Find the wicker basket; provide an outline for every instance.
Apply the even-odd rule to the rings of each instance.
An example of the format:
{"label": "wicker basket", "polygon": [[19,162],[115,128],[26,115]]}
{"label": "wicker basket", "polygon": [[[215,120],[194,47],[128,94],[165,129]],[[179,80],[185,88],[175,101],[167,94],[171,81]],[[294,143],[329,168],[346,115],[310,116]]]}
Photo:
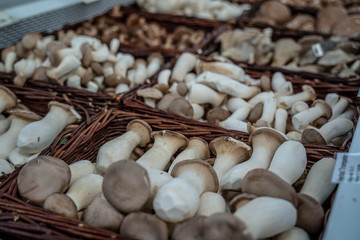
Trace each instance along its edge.
{"label": "wicker basket", "polygon": [[[228,131],[208,126],[204,126],[158,117],[115,110],[106,110],[91,117],[91,124],[84,122],[75,130],[70,134],[58,138],[52,146],[44,150],[42,154],[54,156],[62,159],[69,164],[82,159],[86,159],[95,162],[98,149],[106,142],[123,134],[126,130],[126,126],[128,122],[134,119],[142,119],[151,125],[153,131],[162,130],[169,130],[176,131],[183,134],[188,137],[197,136],[205,139],[208,141],[220,136],[231,136],[246,142],[248,141],[247,136],[235,131]],[[74,219],[59,216],[39,207],[34,206],[24,202],[18,194],[17,183],[17,178],[20,168],[8,176],[2,176],[2,183],[0,186],[0,209],[2,213],[0,217],[0,232],[6,236],[12,239],[16,238],[21,239],[66,239],[81,238],[88,239],[120,238],[119,234],[105,230],[92,227],[81,221]],[[330,147],[306,146],[308,157],[307,169],[310,169],[314,162],[324,157],[331,157],[338,149]],[[329,205],[324,205],[326,211]]]}

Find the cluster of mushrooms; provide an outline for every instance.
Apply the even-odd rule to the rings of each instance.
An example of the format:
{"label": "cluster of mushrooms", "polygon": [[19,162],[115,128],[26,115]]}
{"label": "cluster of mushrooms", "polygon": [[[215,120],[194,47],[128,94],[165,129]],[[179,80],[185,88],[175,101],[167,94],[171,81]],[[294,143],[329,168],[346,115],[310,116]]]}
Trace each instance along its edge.
{"label": "cluster of mushrooms", "polygon": [[313,8],[320,9],[330,5],[334,5],[341,6],[345,5],[356,4],[360,3],[358,0],[312,0],[280,0],[281,2],[290,6],[296,7],[299,8]]}
{"label": "cluster of mushrooms", "polygon": [[[253,64],[274,66],[296,71],[302,71],[318,73],[347,78],[358,78],[360,75],[360,43],[356,41],[346,41],[339,44],[333,49],[326,51],[322,57],[316,57],[312,51],[311,46],[326,39],[318,35],[312,35],[304,36],[297,40],[290,38],[281,38],[273,42],[272,39],[272,29],[268,28],[262,30],[255,28],[246,28],[244,29],[237,29],[225,32],[217,40],[221,45],[220,52],[213,53],[213,57],[219,55],[230,58],[234,60]],[[337,39],[335,36],[333,40]]]}
{"label": "cluster of mushrooms", "polygon": [[16,95],[4,86],[0,86],[0,169],[0,173],[11,173],[14,169],[33,159],[39,155],[41,151],[48,147],[64,129],[81,120],[81,117],[72,106],[54,101],[49,102],[49,112],[43,118],[31,111],[23,105],[18,103]]}
{"label": "cluster of mushrooms", "polygon": [[157,84],[152,87],[137,90],[137,95],[144,98],[144,104],[200,121],[206,120],[210,123],[218,125],[225,128],[249,133],[258,127],[271,127],[287,135],[290,139],[305,143],[327,145],[341,145],[347,137],[351,137],[353,125],[352,119],[355,113],[355,108],[351,105],[352,100],[346,97],[340,96],[336,93],[330,93],[326,95],[325,100],[318,99],[315,91],[310,85],[302,85],[302,92],[294,93],[292,82],[286,80],[282,72],[276,72],[271,79],[265,75],[258,79],[253,79],[239,66],[229,62],[208,62],[200,60],[196,55],[188,53],[182,53],[171,72],[168,68],[159,72]]}
{"label": "cluster of mushrooms", "polygon": [[39,33],[33,32],[26,35],[16,44],[3,49],[1,53],[0,70],[7,73],[15,72],[14,85],[23,86],[28,79],[51,82],[96,93],[100,91],[111,94],[118,94],[127,91],[137,85],[143,84],[151,76],[161,67],[164,61],[163,56],[158,53],[153,53],[145,60],[141,58],[136,59],[130,54],[119,53],[120,40],[114,37],[110,42],[108,46],[96,38],[83,35],[77,35],[74,31],[70,30],[66,32],[59,31],[57,38],[53,35],[43,36]]}
{"label": "cluster of mushrooms", "polygon": [[227,1],[215,0],[184,0],[178,1],[156,0],[136,0],[137,4],[142,8],[151,13],[158,13],[180,15],[184,15],[190,17],[194,17],[203,19],[207,19],[225,21],[235,18],[239,17],[252,8],[249,4],[242,4],[232,3]]}
{"label": "cluster of mushrooms", "polygon": [[[307,161],[306,150],[301,143],[289,140],[283,133],[271,128],[264,127],[254,130],[250,136],[248,145],[231,137],[218,137],[209,143],[198,137],[187,138],[179,133],[166,130],[153,132],[151,128],[144,120],[136,119],[128,123],[126,133],[105,143],[99,149],[95,163],[83,160],[68,165],[62,160],[49,156],[39,156],[29,162],[21,169],[17,181],[20,195],[28,201],[65,216],[82,219],[90,225],[118,232],[123,236],[139,239],[259,239],[273,237],[277,239],[291,239],[295,236],[300,236],[305,239],[321,230],[324,211],[322,204],[330,195],[336,186],[330,182],[335,160],[331,158],[324,158],[314,164],[308,174],[305,169]],[[137,149],[146,147],[147,151],[139,155]],[[210,151],[214,154],[216,158],[210,159]]]}
{"label": "cluster of mushrooms", "polygon": [[[359,13],[356,15],[349,15],[346,8],[339,4],[333,3],[325,7],[319,9],[315,17],[310,14],[303,13],[299,13],[293,16],[290,8],[285,4],[280,1],[274,0],[266,1],[262,3],[259,10],[256,15],[251,21],[251,23],[264,23],[273,26],[283,26],[290,29],[322,33],[335,35],[345,37],[356,33],[360,31],[360,26],[359,21],[360,17]],[[316,2],[315,0],[310,2]]]}
{"label": "cluster of mushrooms", "polygon": [[203,39],[205,35],[205,31],[201,30],[195,30],[185,26],[177,26],[170,30],[168,30],[157,22],[148,22],[145,18],[133,13],[128,16],[124,21],[124,24],[115,18],[111,18],[107,16],[103,16],[86,21],[75,29],[76,34],[81,35],[86,35],[99,38],[105,42],[109,42],[114,38],[118,38],[121,43],[125,43],[136,44],[137,46],[152,47],[160,47],[166,49],[184,50],[193,47]]}

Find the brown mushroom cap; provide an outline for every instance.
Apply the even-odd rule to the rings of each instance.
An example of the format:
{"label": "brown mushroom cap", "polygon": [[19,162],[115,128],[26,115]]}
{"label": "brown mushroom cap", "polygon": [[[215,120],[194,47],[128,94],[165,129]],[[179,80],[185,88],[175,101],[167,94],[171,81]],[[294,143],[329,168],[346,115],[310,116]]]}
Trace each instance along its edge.
{"label": "brown mushroom cap", "polygon": [[324,211],[322,207],[316,200],[309,196],[304,194],[298,193],[297,196],[298,200],[297,213],[297,221],[296,226],[301,228],[303,229],[310,234],[315,234],[319,232],[322,228],[324,215]]}
{"label": "brown mushroom cap", "polygon": [[65,194],[59,193],[54,193],[48,196],[43,204],[43,208],[53,211],[56,213],[66,217],[77,218],[77,209],[75,204],[72,199]]}
{"label": "brown mushroom cap", "polygon": [[325,117],[321,117],[317,119],[313,122],[313,123],[312,125],[317,128],[321,128],[322,126],[328,122],[328,121]]}
{"label": "brown mushroom cap", "polygon": [[176,99],[181,98],[181,97],[177,95],[172,93],[167,93],[169,94],[165,94],[163,98],[157,103],[157,108],[161,110],[168,110],[169,106],[172,102],[172,101]]}
{"label": "brown mushroom cap", "polygon": [[209,147],[212,153],[216,155],[229,153],[233,153],[239,156],[240,162],[244,161],[250,158],[251,152],[252,151],[251,147],[244,143],[235,139],[225,136],[220,137],[216,138],[210,142]]}
{"label": "brown mushroom cap", "polygon": [[315,129],[311,129],[311,128],[309,129],[305,129],[302,134],[302,137],[301,142],[304,144],[324,145],[326,145],[327,144],[325,140],[321,134]]}
{"label": "brown mushroom cap", "polygon": [[54,157],[48,156],[39,156],[26,163],[20,171],[17,181],[19,192],[21,196],[25,199],[30,201],[35,204],[41,204],[45,201],[47,197],[53,193],[64,193],[69,186],[71,178],[71,172],[69,166],[62,160]]}
{"label": "brown mushroom cap", "polygon": [[97,62],[92,62],[90,65],[90,66],[95,74],[95,75],[100,76],[104,75],[103,68],[101,64]]}
{"label": "brown mushroom cap", "polygon": [[177,86],[177,91],[179,95],[184,97],[187,93],[188,93],[189,89],[185,82],[179,82]]}
{"label": "brown mushroom cap", "polygon": [[91,46],[87,43],[83,43],[80,48],[83,56],[82,61],[83,65],[86,67],[90,66],[90,65],[92,61],[92,50]]}
{"label": "brown mushroom cap", "polygon": [[134,212],[127,215],[124,219],[120,229],[120,234],[126,237],[142,240],[164,240],[168,239],[168,229],[166,223],[159,218],[155,215],[141,212]]}
{"label": "brown mushroom cap", "polygon": [[188,118],[192,118],[194,114],[194,111],[191,105],[188,101],[183,98],[175,98],[170,104],[167,110],[173,113],[180,114],[178,115],[184,116]]}
{"label": "brown mushroom cap", "polygon": [[214,192],[218,190],[219,186],[218,178],[217,177],[216,173],[212,167],[212,166],[202,160],[187,160],[178,163],[175,165],[171,173],[171,174],[174,178],[179,176],[186,172],[194,172],[195,175],[201,175],[204,180],[205,185],[205,191],[209,191]]}
{"label": "brown mushroom cap", "polygon": [[230,112],[220,107],[216,107],[211,109],[207,112],[206,117],[207,121],[212,124],[216,124],[219,121],[223,121],[229,117],[231,115]]}
{"label": "brown mushroom cap", "polygon": [[260,5],[260,10],[259,10],[261,15],[269,18],[275,21],[279,24],[285,23],[291,19],[291,12],[289,8],[285,5],[277,1],[267,1]]}
{"label": "brown mushroom cap", "polygon": [[86,86],[88,82],[92,80],[94,76],[92,69],[93,68],[88,67],[90,68],[87,68],[84,75],[82,76],[81,80],[81,84],[84,86]]}
{"label": "brown mushroom cap", "polygon": [[335,24],[339,22],[343,19],[347,17],[347,13],[345,8],[341,6],[329,6],[319,10],[319,11],[317,15],[317,31],[322,32],[320,33],[330,34]]}
{"label": "brown mushroom cap", "polygon": [[312,107],[316,106],[320,106],[319,105],[323,108],[325,113],[323,114],[325,115],[322,115],[328,119],[332,116],[332,109],[330,105],[323,100],[319,99],[318,99],[313,102]]}
{"label": "brown mushroom cap", "polygon": [[63,49],[67,47],[65,43],[63,42],[57,41],[53,41],[49,43],[48,43],[46,47],[47,53],[48,56],[50,61],[51,65],[55,67],[59,65],[61,61],[62,60],[58,54],[58,50]]}
{"label": "brown mushroom cap", "polygon": [[34,72],[32,79],[42,81],[50,81],[50,80],[47,76],[46,71],[50,68],[41,66],[39,68],[38,66]]}
{"label": "brown mushroom cap", "polygon": [[157,136],[165,136],[177,139],[179,141],[183,142],[182,147],[180,147],[180,150],[186,148],[188,145],[188,138],[182,134],[177,132],[167,130],[164,130],[160,131],[155,131],[151,133],[151,137],[154,139],[156,139]]}
{"label": "brown mushroom cap", "polygon": [[120,225],[123,220],[124,216],[119,212],[110,204],[102,197],[102,193],[98,193],[92,201],[85,210],[81,218],[87,223],[92,226],[98,227],[106,229],[113,231],[119,231]]}
{"label": "brown mushroom cap", "polygon": [[205,226],[205,222],[207,218],[208,217],[202,216],[195,216],[191,218],[190,219],[176,225],[172,233],[171,239],[174,240],[191,240],[195,239],[199,240],[203,239],[204,230]]}
{"label": "brown mushroom cap", "polygon": [[232,213],[233,212],[234,212],[239,208],[245,205],[252,200],[258,197],[257,195],[248,193],[241,193],[240,195],[238,192],[236,197],[232,198],[229,204]]}
{"label": "brown mushroom cap", "polygon": [[139,145],[140,147],[144,147],[151,141],[151,137],[152,129],[150,125],[146,122],[142,120],[138,119],[137,119],[130,121],[127,125],[126,131],[132,131],[136,132],[140,135],[142,136],[142,140]]}
{"label": "brown mushroom cap", "polygon": [[21,42],[23,46],[26,50],[31,50],[35,48],[38,40],[40,40],[42,38],[40,34],[41,33],[34,32],[32,32],[27,34],[22,38]]}
{"label": "brown mushroom cap", "polygon": [[280,145],[282,143],[287,140],[287,137],[282,133],[272,128],[265,127],[261,127],[256,129],[250,134],[249,141],[249,145],[252,145],[255,140],[256,139],[257,139],[263,142],[263,144],[267,144],[269,142],[275,144],[275,142]]}
{"label": "brown mushroom cap", "polygon": [[349,36],[357,33],[360,32],[360,16],[358,15],[353,15],[355,16],[350,16],[343,19],[336,24],[335,25],[332,32],[335,35],[343,37]]}
{"label": "brown mushroom cap", "polygon": [[163,96],[162,92],[159,90],[155,88],[151,87],[152,88],[146,88],[137,90],[136,94],[140,97],[149,98],[157,100],[161,99]]}
{"label": "brown mushroom cap", "polygon": [[7,103],[5,107],[5,109],[13,107],[17,104],[17,98],[16,96],[11,90],[4,86],[0,85],[0,98],[2,102],[6,102]]}
{"label": "brown mushroom cap", "polygon": [[241,188],[244,193],[248,193],[253,194],[259,196],[265,196],[279,198],[286,200],[292,203],[296,207],[298,203],[297,200],[295,189],[275,174],[274,173],[264,169],[255,169],[248,172],[242,180],[242,186]]}
{"label": "brown mushroom cap", "polygon": [[25,110],[17,108],[18,109],[11,109],[6,112],[8,113],[15,116],[28,120],[33,121],[37,121],[43,118],[39,115],[31,111],[27,110]]}
{"label": "brown mushroom cap", "polygon": [[150,197],[150,182],[148,174],[145,168],[133,161],[129,160],[123,160],[114,163],[109,166],[105,173],[102,186],[104,195],[107,201],[114,207],[118,210],[122,212],[130,212],[140,210]]}
{"label": "brown mushroom cap", "polygon": [[254,123],[259,119],[260,119],[260,118],[262,114],[264,103],[262,102],[257,103],[254,107],[253,107],[249,113],[249,114],[248,118],[249,122]]}
{"label": "brown mushroom cap", "polygon": [[264,91],[271,91],[271,81],[269,77],[265,75],[263,75],[262,77],[261,75],[260,82],[260,86],[263,92]]}

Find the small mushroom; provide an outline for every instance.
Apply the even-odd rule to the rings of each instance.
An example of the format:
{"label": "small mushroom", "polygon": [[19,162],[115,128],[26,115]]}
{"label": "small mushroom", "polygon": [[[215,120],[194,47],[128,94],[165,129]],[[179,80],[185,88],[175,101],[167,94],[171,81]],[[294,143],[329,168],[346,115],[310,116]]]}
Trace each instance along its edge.
{"label": "small mushroom", "polygon": [[145,168],[144,168],[135,162],[130,160],[124,160],[113,163],[106,171],[104,176],[103,185],[103,193],[107,201],[115,208],[119,211],[127,213],[135,211],[140,210],[150,197],[150,182],[148,174]]}
{"label": "small mushroom", "polygon": [[4,86],[0,86],[0,113],[1,113],[5,110],[14,107],[17,103],[17,98],[16,96],[11,90]]}
{"label": "small mushroom", "polygon": [[71,177],[70,169],[66,163],[60,159],[54,157],[48,156],[38,156],[24,165],[24,166],[20,171],[17,180],[18,189],[21,196],[25,199],[35,204],[42,204],[46,199],[50,195],[54,193],[64,193],[69,186]]}
{"label": "small mushroom", "polygon": [[275,67],[281,67],[285,65],[294,58],[298,56],[302,48],[301,45],[296,42],[292,39],[288,38],[282,38],[275,43],[274,52],[274,56],[273,61],[271,65]]}
{"label": "small mushroom", "polygon": [[52,69],[48,69],[46,72],[47,77],[58,82],[61,85],[63,85],[63,81],[61,79],[62,77],[75,71],[81,66],[81,62],[74,56],[73,55],[69,55],[65,57],[57,67]]}
{"label": "small mushroom", "polygon": [[157,89],[152,87],[153,88],[146,88],[137,90],[136,94],[140,97],[143,97],[144,99],[145,104],[149,105],[150,106],[155,108],[156,104],[156,100],[160,100],[163,96],[162,92],[161,91]]}
{"label": "small mushroom", "polygon": [[192,70],[193,70],[196,64],[197,57],[193,54],[185,52],[180,56],[175,64],[174,69],[173,67],[171,78],[176,81],[183,81],[187,73],[188,73]]}
{"label": "small mushroom", "polygon": [[196,73],[199,75],[200,74],[207,71],[223,75],[231,78],[238,81],[243,81],[245,77],[245,71],[241,67],[236,65],[232,63],[218,62],[208,62],[200,61],[197,65],[196,69]]}
{"label": "small mushroom", "polygon": [[216,107],[221,105],[224,101],[227,95],[223,93],[219,93],[215,91],[209,87],[202,84],[197,84],[195,83],[191,85],[187,96],[186,99],[190,101],[190,103],[203,104],[209,103],[213,106]]}
{"label": "small mushroom", "polygon": [[183,98],[177,98],[170,102],[170,103],[167,110],[170,112],[172,112],[188,118],[193,118],[194,114],[194,111],[192,106],[188,101]]}
{"label": "small mushroom", "polygon": [[156,215],[140,212],[131,213],[125,217],[121,225],[120,234],[126,237],[142,240],[164,240],[168,239],[168,229],[166,223],[160,219]]}
{"label": "small mushroom", "polygon": [[66,194],[60,193],[53,193],[47,197],[42,206],[44,208],[52,211],[63,216],[74,218],[77,218],[77,209],[75,204],[70,197],[69,198]]}
{"label": "small mushroom", "polygon": [[259,120],[261,116],[263,111],[264,103],[262,102],[258,102],[251,110],[249,113],[248,120],[249,122],[254,123],[258,120]]}
{"label": "small mushroom", "polygon": [[261,16],[267,17],[268,18],[274,21],[278,24],[282,24],[290,20],[291,18],[291,12],[289,8],[285,5],[277,1],[268,1],[261,4],[259,12],[260,12]]}
{"label": "small mushroom", "polygon": [[207,121],[212,124],[216,124],[217,122],[222,121],[226,119],[230,116],[230,113],[226,110],[220,107],[217,107],[213,108],[207,112],[206,117]]}
{"label": "small mushroom", "polygon": [[164,59],[162,55],[158,53],[151,53],[147,59],[148,64],[147,69],[147,77],[150,77],[154,75],[160,68],[164,63]]}
{"label": "small mushroom", "polygon": [[291,107],[295,102],[300,101],[304,101],[304,102],[308,101],[312,101],[316,99],[316,93],[314,89],[311,86],[307,85],[303,85],[302,88],[303,91],[299,93],[294,94],[289,96],[282,96],[278,98],[278,107],[284,108],[287,109],[291,108]]}

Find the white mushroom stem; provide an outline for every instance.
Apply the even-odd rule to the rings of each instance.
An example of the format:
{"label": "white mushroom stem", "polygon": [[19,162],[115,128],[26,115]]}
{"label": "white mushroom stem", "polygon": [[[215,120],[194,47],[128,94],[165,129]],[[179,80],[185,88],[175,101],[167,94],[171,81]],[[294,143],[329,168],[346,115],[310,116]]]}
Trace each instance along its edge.
{"label": "white mushroom stem", "polygon": [[226,204],[225,200],[219,193],[209,192],[204,192],[200,197],[199,208],[198,206],[197,214],[195,215],[206,216],[210,216],[213,214],[217,213],[226,212]]}
{"label": "white mushroom stem", "polygon": [[7,53],[5,59],[4,63],[5,67],[5,72],[8,73],[12,72],[13,70],[13,66],[15,62],[17,57],[15,52],[13,51],[11,51]]}
{"label": "white mushroom stem", "polygon": [[272,77],[271,84],[272,90],[276,92],[280,90],[283,84],[284,85],[287,81],[284,75],[282,74],[284,73],[279,72],[275,72]]}
{"label": "white mushroom stem", "polygon": [[110,54],[108,46],[104,44],[103,44],[96,50],[91,52],[92,60],[92,61],[97,62],[104,62],[109,59]]}
{"label": "white mushroom stem", "polygon": [[56,103],[50,105],[50,110],[45,117],[38,121],[29,124],[20,131],[17,141],[17,146],[22,148],[26,151],[30,153],[34,153],[39,152],[49,146],[66,126],[70,124],[74,123],[82,117],[76,112],[74,108],[68,105],[54,102]]}
{"label": "white mushroom stem", "polygon": [[341,96],[337,103],[333,106],[332,107],[332,115],[330,119],[328,120],[330,121],[336,118],[345,111],[345,110],[352,101],[351,99]]}
{"label": "white mushroom stem", "polygon": [[2,173],[8,174],[14,171],[15,169],[15,167],[6,160],[4,159],[0,159],[0,175],[4,174]]}
{"label": "white mushroom stem", "polygon": [[291,140],[301,142],[302,137],[302,133],[300,133],[296,131],[291,131],[287,133],[286,136],[289,140]]}
{"label": "white mushroom stem", "polygon": [[83,43],[87,43],[95,49],[99,49],[102,44],[100,40],[96,38],[82,35],[78,35],[74,37],[73,37],[71,41],[71,46],[74,48],[80,49],[80,48]]}
{"label": "white mushroom stem", "polygon": [[154,198],[159,188],[164,184],[168,182],[174,178],[169,174],[169,173],[162,170],[154,169],[147,169],[147,172],[149,177],[151,190],[150,189],[151,194],[150,192],[149,206],[150,205],[152,209],[152,205],[153,199]]}
{"label": "white mushroom stem", "polygon": [[288,96],[292,94],[293,94],[293,86],[291,82],[287,82],[285,83],[284,83],[276,93],[277,98],[278,97],[283,96]]}
{"label": "white mushroom stem", "polygon": [[185,160],[198,159],[206,159],[210,157],[209,149],[208,148],[208,144],[203,140],[199,138],[195,137],[190,139],[189,138],[189,142],[187,148],[185,149],[180,153],[178,155],[174,160],[170,166],[168,171],[170,174],[172,170],[176,164],[180,162]]}
{"label": "white mushroom stem", "polygon": [[125,78],[127,75],[127,70],[134,65],[135,61],[134,57],[132,55],[128,54],[125,54],[121,56],[118,62],[116,62],[114,69],[115,69],[115,73],[119,76]]}
{"label": "white mushroom stem", "polygon": [[194,112],[193,117],[194,120],[199,120],[204,116],[205,112],[204,108],[200,105],[195,103],[190,103],[192,107]]}
{"label": "white mushroom stem", "polygon": [[235,211],[234,216],[244,222],[248,230],[251,234],[254,239],[261,239],[268,238],[275,235],[288,230],[295,226],[296,221],[297,217],[297,211],[295,207],[288,201],[282,199],[269,197],[258,197]]}
{"label": "white mushroom stem", "polygon": [[197,57],[194,55],[190,53],[186,53],[185,51],[179,58],[175,64],[175,65],[172,72],[171,78],[177,81],[183,81],[187,73],[188,73],[194,69],[196,63]]}
{"label": "white mushroom stem", "polygon": [[273,97],[269,97],[264,100],[264,102],[262,114],[259,120],[266,121],[269,125],[270,123],[271,125],[274,120],[275,114],[277,107],[277,102],[275,98]]}
{"label": "white mushroom stem", "polygon": [[292,141],[287,141],[282,144],[279,147],[276,151],[273,157],[270,165],[268,170],[278,175],[282,179],[290,185],[292,185],[303,173],[305,169],[307,161],[306,149],[304,147],[300,142]]}
{"label": "white mushroom stem", "polygon": [[72,55],[69,55],[65,57],[57,67],[53,69],[47,70],[47,74],[50,78],[55,79],[59,79],[64,76],[74,71],[79,67],[81,66],[81,62],[76,57]]}
{"label": "white mushroom stem", "polygon": [[155,108],[156,108],[156,100],[151,98],[148,98],[144,97],[144,103],[149,106]]}
{"label": "white mushroom stem", "polygon": [[325,97],[325,102],[326,102],[332,107],[336,106],[335,105],[338,101],[340,97],[341,96],[336,93],[328,93]]}
{"label": "white mushroom stem", "polygon": [[275,115],[275,119],[274,128],[279,131],[283,133],[286,133],[286,126],[288,115],[287,111],[281,108],[280,108],[276,110]]}
{"label": "white mushroom stem", "polygon": [[238,97],[246,99],[248,99],[254,96],[261,91],[258,87],[250,86],[248,86],[221,74],[214,73],[207,71],[208,72],[204,72],[197,77],[196,82],[199,83],[204,84],[220,92],[225,93],[229,95],[234,97]]}
{"label": "white mushroom stem", "polygon": [[[10,117],[6,118],[2,115],[0,115],[1,116],[0,119],[0,135],[6,132],[9,128],[11,123],[11,119],[9,118]],[[0,108],[1,110],[1,106]]]}
{"label": "white mushroom stem", "polygon": [[197,67],[197,71],[196,71],[198,75],[202,73],[207,71],[223,75],[235,80],[242,82],[244,81],[245,75],[243,68],[232,63],[218,62],[206,62],[200,61],[202,62],[199,62]]}
{"label": "white mushroom stem", "polygon": [[332,175],[335,164],[335,159],[331,158],[323,158],[314,164],[310,170],[308,174],[304,184],[300,192],[300,193],[305,194],[311,197],[317,201],[321,204],[326,200],[336,187],[336,184],[332,183],[331,182]]}
{"label": "white mushroom stem", "polygon": [[169,86],[169,79],[171,74],[171,70],[167,69],[166,69],[164,70],[163,70],[159,73],[158,78],[158,83],[160,84],[164,84],[168,86]]}
{"label": "white mushroom stem", "polygon": [[173,135],[173,133],[166,131],[162,131],[154,135],[154,144],[152,148],[139,158],[136,162],[141,165],[147,169],[155,169],[164,170],[166,166],[169,162],[171,158],[178,149],[187,144],[186,138],[181,138],[177,135]]}
{"label": "white mushroom stem", "polygon": [[147,72],[147,77],[150,77],[154,75],[160,68],[163,62],[163,57],[159,54],[160,55],[153,57],[150,61],[148,57],[148,61]]}
{"label": "white mushroom stem", "polygon": [[98,92],[99,88],[99,87],[95,82],[91,81],[90,80],[87,84],[86,90],[89,92],[96,93]]}
{"label": "white mushroom stem", "polygon": [[309,108],[309,106],[303,101],[300,101],[296,102],[291,106],[290,115],[294,115]]}
{"label": "white mushroom stem", "polygon": [[60,59],[62,59],[67,56],[69,55],[73,55],[74,56],[80,60],[81,60],[83,56],[81,51],[79,50],[81,49],[71,48],[63,48],[65,49],[61,49],[57,51],[58,56],[59,54]]}
{"label": "white mushroom stem", "polygon": [[81,77],[77,75],[71,75],[66,81],[66,86],[76,88],[78,89],[82,89],[81,82]]}
{"label": "white mushroom stem", "polygon": [[80,160],[80,161],[70,164],[69,166],[71,173],[71,178],[70,185],[80,178],[85,176],[89,174],[95,173],[95,167],[90,161],[86,160]]}
{"label": "white mushroom stem", "polygon": [[213,106],[216,107],[221,105],[225,99],[226,95],[227,94],[219,93],[208,87],[202,84],[192,84],[190,88],[186,99],[192,103],[203,104],[209,103]]}
{"label": "white mushroom stem", "polygon": [[130,89],[128,85],[124,83],[121,83],[117,85],[115,89],[115,94],[118,94],[126,92],[130,90]]}
{"label": "white mushroom stem", "polygon": [[293,227],[293,228],[282,233],[272,238],[274,240],[310,240],[310,238],[306,231],[298,227]]}
{"label": "white mushroom stem", "polygon": [[352,107],[348,107],[342,114],[337,117],[340,118],[345,118],[351,120],[352,120],[355,114],[355,109]]}
{"label": "white mushroom stem", "polygon": [[223,121],[219,122],[219,126],[220,126],[226,129],[235,130],[243,132],[248,133],[248,129],[247,126],[248,126],[247,122],[242,121],[237,119],[230,116],[230,117]]}
{"label": "white mushroom stem", "polygon": [[135,85],[142,84],[144,83],[147,77],[146,62],[144,60],[138,59],[135,63],[135,75],[133,80],[132,83],[133,84]]}
{"label": "white mushroom stem", "polygon": [[278,98],[278,107],[284,108],[287,109],[291,108],[291,107],[295,102],[300,101],[311,101],[315,99],[316,98],[316,94],[313,88],[307,85],[303,85],[302,88],[303,91],[299,93],[294,94],[289,96],[282,96]]}
{"label": "white mushroom stem", "polygon": [[324,139],[326,143],[327,143],[331,142],[334,138],[344,135],[353,129],[353,122],[347,119],[343,118],[340,118],[330,121],[322,126],[318,131]]}
{"label": "white mushroom stem", "polygon": [[117,38],[113,38],[110,42],[110,52],[114,54],[116,54],[117,53],[120,46],[120,40]]}
{"label": "white mushroom stem", "polygon": [[102,192],[102,187],[103,177],[99,175],[95,174],[89,174],[80,178],[73,183],[70,187],[66,193],[66,195],[72,199],[76,206],[78,211],[87,207],[91,202],[97,194]]}
{"label": "white mushroom stem", "polygon": [[196,75],[195,73],[188,73],[187,75],[186,73],[185,79],[186,80],[184,80],[186,84],[188,87],[195,81],[197,76]]}
{"label": "white mushroom stem", "polygon": [[[323,100],[322,103],[318,103],[316,104],[312,107],[299,113],[295,114],[292,118],[292,122],[296,130],[300,131],[301,130],[317,119],[322,116],[325,116],[328,109],[323,105],[328,105]],[[322,100],[317,100],[320,101]]]}
{"label": "white mushroom stem", "polygon": [[17,62],[16,62],[14,66],[14,70],[17,75],[25,77],[26,79],[32,77],[37,66],[36,65],[35,61],[23,59],[22,59]]}
{"label": "white mushroom stem", "polygon": [[252,106],[254,106],[258,103],[260,102],[264,102],[268,99],[276,97],[275,96],[274,92],[270,91],[266,92],[262,92],[256,95],[249,100],[248,103],[249,104]]}
{"label": "white mushroom stem", "polygon": [[9,161],[16,167],[19,167],[29,161],[36,157],[40,154],[40,152],[33,154],[28,153],[24,151],[20,148],[16,148],[10,153],[9,157]]}

